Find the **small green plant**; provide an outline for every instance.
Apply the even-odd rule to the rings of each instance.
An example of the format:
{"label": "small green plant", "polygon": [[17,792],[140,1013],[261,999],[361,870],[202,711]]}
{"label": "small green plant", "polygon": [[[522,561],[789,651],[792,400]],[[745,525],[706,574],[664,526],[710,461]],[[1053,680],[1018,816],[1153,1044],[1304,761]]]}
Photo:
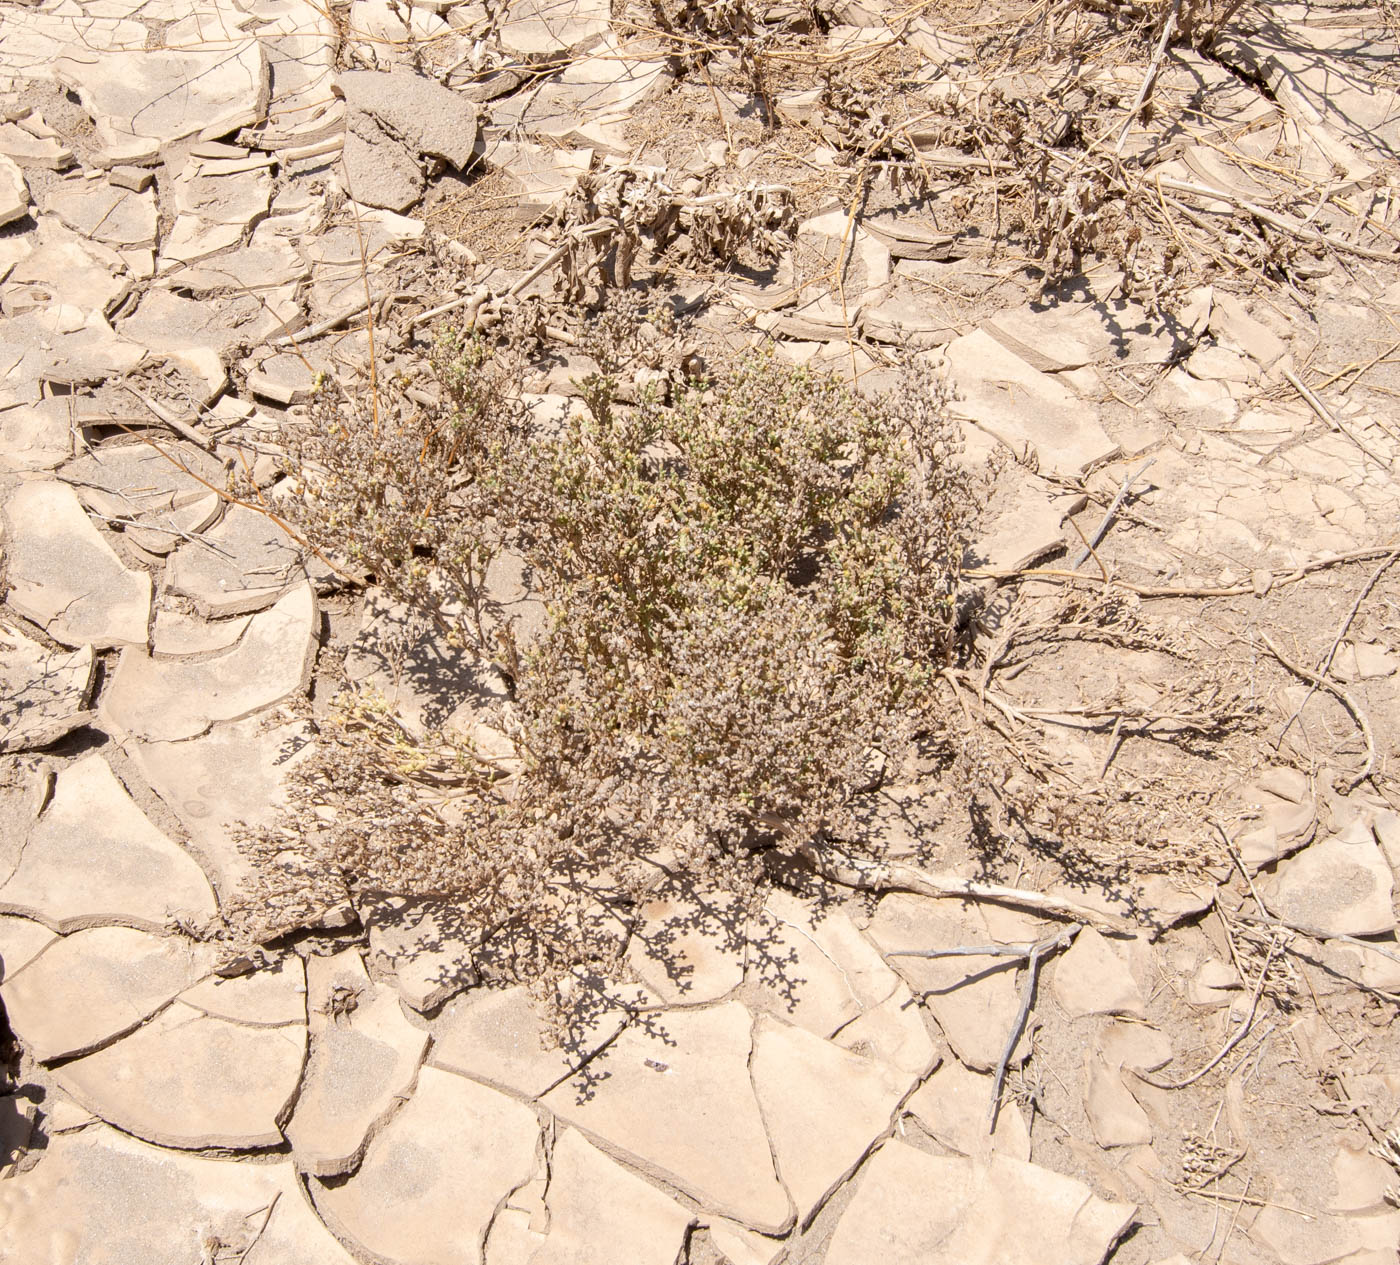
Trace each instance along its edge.
{"label": "small green plant", "polygon": [[[930,707],[932,681],[953,653],[956,582],[974,491],[956,459],[957,436],[944,387],[929,367],[912,364],[889,393],[866,399],[834,379],[756,353],[699,382],[649,369],[659,330],[626,301],[588,326],[579,341],[599,368],[578,384],[583,403],[560,418],[534,418],[504,386],[519,367],[485,341],[443,334],[430,361],[438,402],[368,405],[331,385],[316,400],[306,432],[289,435],[290,469],[304,493],[296,524],[317,547],[350,555],[389,591],[426,613],[464,654],[496,661],[508,696],[486,719],[511,742],[513,759],[489,761],[459,732],[410,741],[371,696],[345,691],[297,793],[324,826],[308,844],[317,857],[288,860],[285,832],[261,851],[271,885],[283,874],[303,898],[308,872],[365,900],[387,894],[453,900],[481,967],[552,986],[569,970],[612,971],[633,909],[667,871],[754,892],[772,855],[844,835],[853,803]],[[507,549],[524,558],[550,613],[545,628],[519,647],[486,582],[492,559]]]}

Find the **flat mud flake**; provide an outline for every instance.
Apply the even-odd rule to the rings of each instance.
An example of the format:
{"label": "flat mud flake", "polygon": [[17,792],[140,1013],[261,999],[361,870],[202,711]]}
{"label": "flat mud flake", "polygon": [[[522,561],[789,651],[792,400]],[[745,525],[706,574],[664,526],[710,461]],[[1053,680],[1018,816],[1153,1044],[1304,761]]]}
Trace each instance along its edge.
{"label": "flat mud flake", "polygon": [[[988,956],[961,956],[932,959],[891,955],[890,962],[932,1014],[957,1056],[970,1068],[987,1072],[999,1062],[1020,1003],[1016,959]],[[871,939],[888,955],[897,950],[923,950],[985,944],[991,939],[984,917],[974,908],[966,913],[954,912],[952,903],[898,894],[884,897],[870,926]],[[1011,1066],[1018,1066],[1030,1055],[1030,1023],[1013,1051]]]}
{"label": "flat mud flake", "polygon": [[572,1082],[563,1083],[540,1100],[552,1111],[663,1174],[707,1208],[769,1233],[782,1233],[794,1217],[788,1196],[773,1173],[767,1131],[749,1078],[751,1016],[741,1003],[729,1002],[701,1011],[668,1010],[654,1020],[659,1039],[638,1028],[629,1028],[589,1067],[601,1075],[583,1096]]}
{"label": "flat mud flake", "polygon": [[61,932],[107,923],[120,923],[160,932],[178,915],[200,923],[215,914],[214,896],[206,876],[192,857],[156,828],[133,801],[101,755],[92,755],[58,772],[50,801],[27,837],[16,871],[0,888],[0,909],[42,921]]}
{"label": "flat mud flake", "polygon": [[503,50],[520,56],[544,58],[581,49],[601,40],[611,29],[611,10],[605,0],[512,0],[498,34]]}
{"label": "flat mud flake", "polygon": [[55,215],[66,225],[87,238],[116,247],[155,247],[157,232],[157,211],[154,192],[137,193],[102,181],[79,179],[62,184],[50,194],[46,201],[46,210]]}
{"label": "flat mud flake", "polygon": [[984,1159],[994,1151],[1022,1161],[1029,1161],[1031,1153],[1030,1134],[1020,1108],[1012,1101],[1003,1102],[998,1112],[995,1131],[988,1132],[988,1109],[992,1096],[993,1077],[972,1072],[955,1059],[944,1063],[908,1100],[907,1109],[940,1144],[961,1155]]}
{"label": "flat mud flake", "polygon": [[154,659],[145,650],[128,649],[119,661],[110,688],[99,705],[104,717],[133,736],[149,741],[172,741],[200,736],[218,721],[243,719],[304,691],[309,681],[317,630],[317,605],[310,584],[305,582],[255,617],[237,645],[223,655],[200,661]]}
{"label": "flat mud flake", "polygon": [[56,1243],[63,1244],[68,1259],[91,1265],[191,1265],[203,1245],[219,1244],[229,1258],[253,1265],[355,1265],[354,1260],[319,1221],[303,1196],[292,1164],[284,1162],[266,1164],[192,1155],[150,1146],[103,1124],[51,1136],[41,1164],[0,1184],[0,1258],[49,1265]]}
{"label": "flat mud flake", "polygon": [[0,628],[0,753],[44,747],[88,722],[87,704],[96,666],[90,645],[73,652],[51,652],[12,628]]}
{"label": "flat mud flake", "polygon": [[1092,1015],[1126,1015],[1140,1019],[1147,1018],[1141,992],[1127,964],[1102,935],[1092,928],[1083,928],[1068,951],[1058,959],[1053,968],[1052,987],[1057,1001],[1073,1019]]}
{"label": "flat mud flake", "polygon": [[917,1262],[921,1265],[964,1265],[969,1261],[1014,1261],[1021,1265],[1098,1265],[1136,1217],[1135,1205],[1103,1201],[1081,1182],[1032,1164],[995,1154],[987,1164],[963,1158],[932,1156],[892,1139],[869,1161],[858,1177],[854,1197],[839,1222],[827,1252],[826,1265],[889,1265],[893,1262]]}
{"label": "flat mud flake", "polygon": [[953,409],[1003,442],[1019,458],[1035,456],[1042,472],[1072,477],[1117,454],[1117,449],[1094,415],[1093,410],[1051,375],[1041,373],[982,330],[949,342],[946,351],[952,379],[961,395]]}
{"label": "flat mud flake", "polygon": [[1361,936],[1383,935],[1395,929],[1396,921],[1392,900],[1394,877],[1369,828],[1357,822],[1341,834],[1312,845],[1280,866],[1270,901],[1271,909],[1282,919],[1319,929],[1328,934]]}
{"label": "flat mud flake", "polygon": [[97,1052],[64,1064],[54,1075],[64,1091],[108,1123],[156,1145],[194,1150],[215,1148],[248,1149],[278,1146],[283,1142],[279,1122],[298,1087],[306,1046],[306,1026],[300,1022],[275,1027],[251,1026],[210,1015],[177,1001],[135,1032]]}
{"label": "flat mud flake", "polygon": [[[513,1204],[493,1226],[487,1260],[513,1260],[505,1240],[520,1252],[520,1261],[569,1262],[579,1265],[604,1265],[626,1262],[630,1265],[672,1265],[680,1257],[692,1215],[687,1209],[585,1140],[577,1130],[563,1130],[553,1148],[547,1194],[540,1216],[534,1218]],[[547,1230],[531,1230],[531,1222],[547,1226]]]}
{"label": "flat mud flake", "polygon": [[89,520],[71,487],[47,481],[24,484],[13,494],[6,507],[10,605],[66,645],[102,647],[145,645],[151,600],[151,579],[146,573],[128,569]]}
{"label": "flat mud flake", "polygon": [[0,153],[0,227],[21,219],[28,213],[30,203],[28,186],[22,170],[14,161]]}
{"label": "flat mud flake", "polygon": [[772,1143],[779,1175],[797,1206],[798,1221],[805,1224],[892,1125],[897,1108],[915,1084],[915,1075],[845,1050],[810,1033],[765,1017],[757,1022],[751,1068],[754,1087]]}
{"label": "flat mud flake", "polygon": [[550,1045],[547,1029],[525,990],[521,987],[476,989],[450,1002],[432,1024],[434,1040],[430,1064],[534,1099],[568,1078],[620,1032],[628,1018],[621,1009],[604,1010],[571,1030],[563,1045]]}
{"label": "flat mud flake", "polygon": [[349,1179],[331,1186],[312,1178],[310,1189],[315,1208],[335,1231],[374,1259],[396,1265],[481,1265],[483,1240],[500,1204],[535,1173],[540,1128],[533,1110],[518,1101],[452,1073],[424,1068],[412,1098],[373,1139],[358,1170]]}
{"label": "flat mud flake", "polygon": [[400,67],[386,72],[348,71],[337,76],[337,84],[352,109],[372,114],[419,153],[442,158],[459,171],[467,167],[473,157],[478,127],[476,108],[471,102],[434,80]]}
{"label": "flat mud flake", "polygon": [[[374,1131],[397,1103],[410,1097],[431,1035],[409,1023],[400,1008],[397,992],[390,986],[372,984],[356,949],[330,957],[314,957],[308,960],[307,994],[313,1047],[294,1112],[285,1131],[300,1170],[326,1178],[350,1171],[359,1163]],[[350,998],[349,1006],[337,1011],[337,998]]]}
{"label": "flat mud flake", "polygon": [[352,110],[345,139],[342,167],[347,193],[357,201],[368,206],[402,212],[415,204],[424,192],[424,180],[415,158],[404,145],[389,134],[371,114]]}
{"label": "flat mud flake", "polygon": [[34,1059],[46,1061],[88,1053],[133,1029],[208,972],[214,962],[209,950],[174,936],[160,936],[120,926],[83,930],[58,939],[6,981],[5,1002],[12,1028]]}
{"label": "flat mud flake", "polygon": [[1087,1050],[1085,1062],[1086,1088],[1084,1102],[1096,1143],[1103,1148],[1148,1145],[1152,1142],[1152,1129],[1146,1113],[1129,1090],[1119,1070],[1108,1065],[1099,1053]]}
{"label": "flat mud flake", "polygon": [[266,56],[258,40],[241,35],[225,18],[232,10],[206,9],[189,13],[165,29],[166,48],[157,55],[138,55],[124,50],[108,52],[70,46],[69,54],[57,61],[52,72],[64,86],[76,91],[95,124],[108,161],[138,161],[154,156],[165,145],[194,136],[210,140],[259,122],[265,115],[269,94]]}
{"label": "flat mud flake", "polygon": [[181,543],[171,559],[166,576],[166,591],[190,599],[205,618],[224,618],[264,610],[305,580],[309,572],[318,578],[329,573],[324,565],[313,558],[266,515],[240,506],[232,506],[215,527],[211,527],[198,539]]}

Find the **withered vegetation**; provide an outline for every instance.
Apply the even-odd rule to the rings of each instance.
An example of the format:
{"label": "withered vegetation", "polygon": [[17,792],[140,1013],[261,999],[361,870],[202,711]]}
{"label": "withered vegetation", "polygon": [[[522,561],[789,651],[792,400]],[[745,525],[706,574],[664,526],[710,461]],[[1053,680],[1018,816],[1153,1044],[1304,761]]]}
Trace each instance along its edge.
{"label": "withered vegetation", "polygon": [[[303,494],[292,513],[298,531],[431,621],[441,638],[493,677],[501,696],[473,725],[412,739],[369,691],[345,690],[299,783],[295,822],[254,847],[267,887],[257,903],[265,934],[298,925],[317,902],[329,907],[346,887],[362,900],[391,894],[451,899],[482,970],[501,970],[549,988],[572,967],[604,975],[617,966],[618,928],[665,873],[689,873],[752,893],[769,860],[851,834],[852,804],[928,720],[934,680],[954,655],[957,575],[976,500],[941,384],[927,365],[908,364],[893,389],[868,399],[834,379],[755,354],[696,377],[656,368],[676,334],[634,299],[618,298],[584,329],[581,345],[597,366],[566,416],[541,418],[518,399],[518,340],[443,333],[431,358],[435,395],[373,397],[324,381],[305,428],[289,432],[289,467]],[[506,555],[519,561],[549,612],[527,640],[493,595],[487,572]]]}

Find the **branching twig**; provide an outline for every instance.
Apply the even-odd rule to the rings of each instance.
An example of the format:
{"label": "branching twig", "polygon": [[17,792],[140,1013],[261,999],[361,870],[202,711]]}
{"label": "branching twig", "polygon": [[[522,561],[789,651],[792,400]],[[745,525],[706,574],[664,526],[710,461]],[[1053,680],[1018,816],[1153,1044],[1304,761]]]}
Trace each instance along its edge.
{"label": "branching twig", "polygon": [[803,856],[815,871],[831,881],[860,890],[891,892],[903,891],[935,898],[958,898],[974,901],[986,901],[1029,909],[1041,914],[1120,931],[1136,926],[1130,919],[1092,909],[1073,901],[1043,893],[981,882],[929,871],[897,861],[867,862],[839,853],[827,844],[820,847],[803,849]]}
{"label": "branching twig", "polygon": [[1340,434],[1352,443],[1384,471],[1390,471],[1390,464],[1353,433],[1342,425],[1315,394],[1302,382],[1292,370],[1284,367],[1282,374],[1314,412],[1335,432]]}
{"label": "branching twig", "polygon": [[1177,1081],[1161,1081],[1145,1072],[1139,1071],[1135,1073],[1140,1079],[1157,1088],[1165,1090],[1179,1090],[1197,1082],[1219,1064],[1245,1037],[1253,1024],[1266,981],[1269,968],[1279,949],[1278,940],[1271,942],[1253,992],[1249,1011],[1232,1036],[1212,1059],[1190,1076]]}
{"label": "branching twig", "polygon": [[1144,464],[1124,480],[1101,522],[1086,542],[1086,549],[1072,562],[1072,569],[1077,571],[1101,542],[1132,486],[1155,462],[1155,458],[1149,458]]}
{"label": "branching twig", "polygon": [[1044,958],[1069,944],[1083,927],[1077,924],[1062,929],[1059,933],[1020,950],[1026,956],[1026,976],[1022,986],[1020,1005],[995,1072],[992,1095],[988,1113],[988,1132],[995,1132],[1002,1092],[1009,1063],[1028,1019],[1033,1002],[1040,966]]}
{"label": "branching twig", "polygon": [[1346,789],[1352,789],[1371,775],[1375,759],[1375,744],[1369,720],[1364,712],[1348,692],[1329,678],[1310,671],[1291,661],[1285,656],[1262,629],[1259,634],[1264,644],[1282,666],[1302,679],[1326,690],[1339,700],[1353,717],[1362,733],[1366,749],[1366,759],[1361,771],[1352,778]]}
{"label": "branching twig", "polygon": [[[1373,572],[1359,593],[1352,606],[1339,626],[1329,649],[1317,667],[1318,676],[1326,676],[1342,641],[1359,611],[1361,604],[1374,587],[1384,572],[1400,558],[1400,547],[1396,547]],[[1275,743],[1276,749],[1319,686],[1313,683],[1307,694],[1287,720]]]}

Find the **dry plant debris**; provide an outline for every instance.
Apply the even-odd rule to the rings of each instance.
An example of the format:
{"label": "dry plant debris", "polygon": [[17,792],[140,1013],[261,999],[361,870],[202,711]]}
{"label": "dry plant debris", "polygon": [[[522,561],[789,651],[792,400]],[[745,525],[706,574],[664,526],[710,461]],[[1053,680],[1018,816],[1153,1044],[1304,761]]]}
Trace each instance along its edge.
{"label": "dry plant debris", "polygon": [[857,0],[398,0],[0,3],[0,466],[3,538],[0,885],[0,1257],[179,1263],[624,1261],[652,1265],[1203,1261],[1303,1265],[1397,1260],[1400,1111],[1392,1037],[1400,989],[1395,893],[1400,856],[1400,546],[1393,521],[1400,446],[1400,155],[1395,6],[1212,0]]}

